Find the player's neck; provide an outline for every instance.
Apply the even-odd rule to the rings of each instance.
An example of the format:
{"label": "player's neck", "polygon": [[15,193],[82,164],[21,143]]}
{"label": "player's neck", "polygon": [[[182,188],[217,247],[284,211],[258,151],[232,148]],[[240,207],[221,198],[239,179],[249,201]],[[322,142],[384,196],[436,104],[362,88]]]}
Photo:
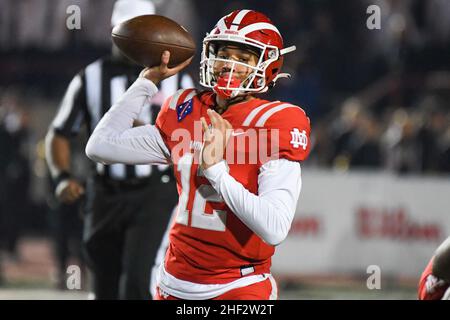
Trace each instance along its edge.
{"label": "player's neck", "polygon": [[219,113],[220,114],[224,113],[230,107],[237,104],[248,101],[254,99],[254,97],[250,95],[246,95],[244,96],[240,96],[230,99],[224,99],[217,96],[216,97],[216,102],[215,111]]}

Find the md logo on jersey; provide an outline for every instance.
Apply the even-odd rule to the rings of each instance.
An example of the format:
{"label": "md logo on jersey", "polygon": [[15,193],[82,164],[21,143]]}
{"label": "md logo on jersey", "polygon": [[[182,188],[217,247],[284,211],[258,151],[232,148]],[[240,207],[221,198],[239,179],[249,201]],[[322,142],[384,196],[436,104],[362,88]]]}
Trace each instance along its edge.
{"label": "md logo on jersey", "polygon": [[294,148],[298,148],[301,146],[305,151],[308,143],[308,139],[305,130],[304,130],[300,132],[298,128],[294,128],[292,129],[294,130],[290,131],[291,135],[291,139],[290,143]]}
{"label": "md logo on jersey", "polygon": [[193,109],[193,99],[191,99],[181,104],[176,107],[177,115],[178,122],[179,122],[184,119],[187,115],[191,113]]}

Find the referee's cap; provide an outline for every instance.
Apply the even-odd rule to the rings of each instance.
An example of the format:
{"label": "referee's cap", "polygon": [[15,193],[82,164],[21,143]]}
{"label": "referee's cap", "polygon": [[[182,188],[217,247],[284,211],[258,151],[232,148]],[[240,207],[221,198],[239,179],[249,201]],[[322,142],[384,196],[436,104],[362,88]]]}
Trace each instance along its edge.
{"label": "referee's cap", "polygon": [[125,21],[141,15],[155,14],[155,8],[153,2],[149,0],[117,0],[114,5],[113,11],[111,19],[111,26],[113,27]]}

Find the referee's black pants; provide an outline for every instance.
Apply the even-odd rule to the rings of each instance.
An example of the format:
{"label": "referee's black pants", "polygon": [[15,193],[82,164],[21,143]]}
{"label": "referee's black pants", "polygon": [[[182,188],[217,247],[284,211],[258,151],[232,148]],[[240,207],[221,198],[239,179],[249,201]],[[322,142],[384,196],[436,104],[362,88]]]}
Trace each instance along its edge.
{"label": "referee's black pants", "polygon": [[96,299],[151,299],[150,289],[150,274],[158,249],[177,200],[176,186],[174,182],[162,183],[158,174],[153,174],[147,183],[131,186],[110,185],[99,177],[90,180],[87,187],[86,212],[83,240],[87,263],[93,274],[93,288]]}

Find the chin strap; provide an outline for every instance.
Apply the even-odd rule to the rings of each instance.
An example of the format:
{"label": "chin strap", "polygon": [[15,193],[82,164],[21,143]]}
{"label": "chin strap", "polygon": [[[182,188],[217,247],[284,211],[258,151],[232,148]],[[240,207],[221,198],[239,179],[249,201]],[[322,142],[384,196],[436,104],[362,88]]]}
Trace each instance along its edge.
{"label": "chin strap", "polygon": [[275,82],[279,79],[284,78],[290,79],[291,77],[292,76],[288,73],[280,73],[274,78],[273,82]]}
{"label": "chin strap", "polygon": [[[218,87],[227,87],[228,83],[228,79],[222,78],[224,77],[219,77],[219,78],[216,85],[214,86],[213,90],[220,98],[227,99],[233,98],[237,96],[239,92],[239,91],[234,90],[222,89]],[[230,81],[228,87],[233,88],[239,88],[241,81],[238,79],[233,77]]]}
{"label": "chin strap", "polygon": [[285,78],[290,79],[291,77],[292,76],[288,73],[279,73],[272,81],[267,87],[266,85],[265,91],[261,91],[263,92],[267,91],[269,88],[273,88],[275,85],[277,80],[282,79],[280,78]]}

